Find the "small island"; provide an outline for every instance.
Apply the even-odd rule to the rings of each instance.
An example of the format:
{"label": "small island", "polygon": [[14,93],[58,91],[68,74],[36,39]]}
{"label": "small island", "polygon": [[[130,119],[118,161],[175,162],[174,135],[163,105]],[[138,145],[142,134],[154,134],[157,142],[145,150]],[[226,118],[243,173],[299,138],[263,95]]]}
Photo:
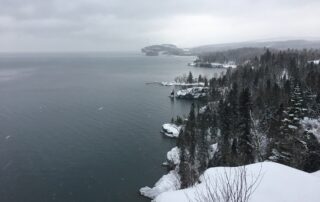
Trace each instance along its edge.
{"label": "small island", "polygon": [[151,56],[166,55],[185,56],[191,56],[192,54],[189,49],[178,48],[176,45],[170,44],[163,44],[159,45],[153,45],[142,48],[141,51],[143,54],[144,52],[146,56]]}

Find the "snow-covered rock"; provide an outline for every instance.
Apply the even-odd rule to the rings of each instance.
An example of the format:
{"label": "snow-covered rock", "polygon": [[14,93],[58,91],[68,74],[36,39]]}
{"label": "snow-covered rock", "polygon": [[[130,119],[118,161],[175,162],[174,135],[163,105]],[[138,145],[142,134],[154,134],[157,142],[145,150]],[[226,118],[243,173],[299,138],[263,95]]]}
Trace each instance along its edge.
{"label": "snow-covered rock", "polygon": [[306,117],[300,121],[300,123],[305,131],[310,132],[308,133],[313,133],[320,143],[320,120],[316,119],[306,118]]}
{"label": "snow-covered rock", "polygon": [[172,148],[168,153],[167,151],[167,161],[172,164],[174,165],[178,165],[180,162],[180,149],[177,147]]}
{"label": "snow-covered rock", "polygon": [[194,87],[190,88],[184,89],[177,91],[176,96],[177,98],[190,99],[197,99],[206,97],[208,93],[208,88],[206,87]]}
{"label": "snow-covered rock", "polygon": [[[270,162],[265,162],[248,165],[246,167],[246,179],[249,184],[258,178],[258,183],[256,183],[255,190],[248,202],[318,202],[320,198],[320,194],[319,190],[320,184],[320,178],[312,174],[301,171],[281,164]],[[227,172],[230,182],[237,177],[236,173],[238,173],[240,167],[218,167],[207,169],[201,177],[202,183],[200,183],[191,188],[174,191],[168,191],[159,195],[155,198],[154,202],[184,202],[197,201],[199,193],[207,193],[208,186],[208,182],[213,184],[212,188],[218,187],[220,188],[226,186],[225,181],[223,178]]]}
{"label": "snow-covered rock", "polygon": [[180,133],[181,127],[171,123],[166,123],[162,125],[162,133],[167,136],[170,137],[178,137]]}
{"label": "snow-covered rock", "polygon": [[159,195],[160,194],[166,192],[178,190],[180,187],[180,179],[179,175],[176,170],[172,170],[167,174],[162,176],[156,183],[153,188],[151,188],[147,186],[140,189],[140,194],[146,197],[153,199]]}

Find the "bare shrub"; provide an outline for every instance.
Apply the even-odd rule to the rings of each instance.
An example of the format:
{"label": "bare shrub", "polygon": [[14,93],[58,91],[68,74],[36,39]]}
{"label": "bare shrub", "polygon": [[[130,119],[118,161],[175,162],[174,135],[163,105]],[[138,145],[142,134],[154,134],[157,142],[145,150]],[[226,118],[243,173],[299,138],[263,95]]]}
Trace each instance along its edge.
{"label": "bare shrub", "polygon": [[260,183],[262,178],[261,171],[261,166],[258,174],[254,176],[248,172],[245,166],[233,168],[224,168],[223,174],[218,172],[215,176],[210,177],[203,175],[202,183],[205,188],[195,187],[195,191],[192,197],[186,194],[189,201],[192,202],[248,202],[250,198]]}

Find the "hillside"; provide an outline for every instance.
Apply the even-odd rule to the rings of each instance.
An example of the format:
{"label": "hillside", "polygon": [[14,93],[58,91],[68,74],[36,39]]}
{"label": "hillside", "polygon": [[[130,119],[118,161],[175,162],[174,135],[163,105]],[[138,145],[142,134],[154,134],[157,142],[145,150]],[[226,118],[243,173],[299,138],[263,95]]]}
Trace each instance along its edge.
{"label": "hillside", "polygon": [[230,43],[219,44],[207,45],[195,47],[191,49],[192,52],[197,54],[205,52],[210,52],[223,51],[233,49],[244,48],[246,47],[259,48],[280,49],[278,50],[293,49],[319,49],[320,47],[320,41],[296,40],[288,40],[284,41],[272,41],[256,42],[252,41],[248,42]]}

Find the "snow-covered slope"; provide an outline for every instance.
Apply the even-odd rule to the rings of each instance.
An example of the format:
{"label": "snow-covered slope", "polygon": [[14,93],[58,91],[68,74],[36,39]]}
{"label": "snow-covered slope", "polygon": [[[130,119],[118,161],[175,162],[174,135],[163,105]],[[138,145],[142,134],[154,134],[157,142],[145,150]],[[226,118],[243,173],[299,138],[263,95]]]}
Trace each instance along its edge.
{"label": "snow-covered slope", "polygon": [[319,171],[313,173],[311,174],[320,178],[320,169]]}
{"label": "snow-covered slope", "polygon": [[147,186],[145,187],[140,188],[140,194],[144,196],[152,199],[162,193],[176,190],[180,188],[180,178],[176,170],[172,170],[167,174],[162,176],[156,183],[153,188]]}
{"label": "snow-covered slope", "polygon": [[[310,174],[287,166],[271,162],[265,162],[261,163],[257,163],[246,166],[246,180],[249,182],[258,177],[261,181],[257,185],[256,189],[253,193],[249,201],[254,202],[316,202],[320,201],[320,194],[319,190],[320,184],[320,178],[314,174]],[[216,183],[219,188],[224,186],[221,180],[214,180],[219,176],[226,176],[223,174],[228,173],[229,177],[235,176],[239,169],[239,167],[231,168],[218,167],[208,169],[202,177],[202,183],[199,184],[191,188],[175,191],[171,191],[165,192],[156,197],[155,202],[183,202],[196,201],[197,193],[205,192],[206,188],[204,180]]]}

